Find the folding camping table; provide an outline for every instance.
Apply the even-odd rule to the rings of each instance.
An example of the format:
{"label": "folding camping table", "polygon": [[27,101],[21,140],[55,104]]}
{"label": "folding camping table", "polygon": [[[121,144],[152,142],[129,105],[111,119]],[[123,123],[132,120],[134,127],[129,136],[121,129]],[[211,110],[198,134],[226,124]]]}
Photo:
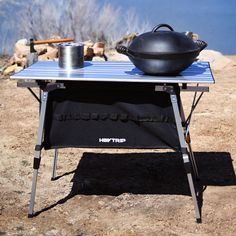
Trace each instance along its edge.
{"label": "folding camping table", "polygon": [[[201,222],[201,215],[198,200],[198,192],[195,186],[195,179],[199,178],[198,170],[190,142],[189,126],[193,112],[202,96],[204,92],[210,91],[208,85],[214,83],[214,79],[212,75],[209,63],[200,61],[196,62],[177,76],[156,76],[146,75],[135,67],[131,62],[84,62],[84,68],[67,71],[58,67],[58,63],[54,61],[39,61],[29,67],[12,76],[11,79],[18,80],[17,86],[27,88],[40,103],[39,123],[33,165],[33,173],[32,188],[29,209],[29,217],[34,216],[34,207],[38,172],[40,165],[41,155],[41,151],[44,146],[45,117],[47,109],[48,97],[52,91],[66,90],[69,83],[78,83],[79,86],[85,83],[103,83],[107,84],[111,83],[124,86],[131,84],[135,86],[147,84],[152,86],[154,93],[167,93],[169,97],[171,105],[173,109],[173,115],[176,127],[176,131],[179,143],[183,161],[186,172],[190,190],[194,205],[197,222]],[[181,99],[180,93],[186,91],[193,92],[193,100],[189,115],[185,117]],[[125,139],[111,138],[114,148],[119,148],[119,144],[125,141]],[[55,179],[57,156],[57,148],[55,148],[55,153],[52,179]],[[32,89],[34,87],[40,87],[40,94],[38,97]],[[176,86],[178,88],[179,94],[177,94]]]}

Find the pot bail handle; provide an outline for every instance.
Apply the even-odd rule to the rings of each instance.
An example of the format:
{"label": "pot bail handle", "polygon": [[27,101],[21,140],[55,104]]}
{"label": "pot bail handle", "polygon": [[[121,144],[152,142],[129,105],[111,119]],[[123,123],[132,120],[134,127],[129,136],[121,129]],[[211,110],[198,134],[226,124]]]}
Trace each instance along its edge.
{"label": "pot bail handle", "polygon": [[207,43],[202,40],[196,40],[195,42],[198,47],[199,47],[200,51],[201,51],[205,48],[207,47]]}
{"label": "pot bail handle", "polygon": [[117,45],[119,46],[116,46],[115,50],[116,48],[117,52],[128,56],[129,55],[128,50],[128,48],[122,45]]}
{"label": "pot bail handle", "polygon": [[168,28],[170,31],[174,31],[174,30],[170,25],[166,24],[160,24],[156,26],[152,29],[152,33],[157,31],[159,28],[164,27]]}

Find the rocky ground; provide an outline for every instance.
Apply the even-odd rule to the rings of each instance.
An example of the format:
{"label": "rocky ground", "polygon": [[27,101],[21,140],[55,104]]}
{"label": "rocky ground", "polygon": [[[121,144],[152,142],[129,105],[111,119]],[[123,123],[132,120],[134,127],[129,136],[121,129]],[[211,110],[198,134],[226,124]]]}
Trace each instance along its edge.
{"label": "rocky ground", "polygon": [[[191,129],[192,143],[200,173],[201,181],[199,185],[203,190],[202,197],[202,224],[196,224],[193,205],[182,163],[178,155],[172,152],[164,153],[155,153],[156,150],[117,150],[65,149],[59,151],[58,176],[57,181],[51,181],[53,151],[43,151],[35,205],[36,217],[28,219],[27,214],[30,194],[32,173],[32,165],[38,117],[38,106],[37,102],[26,89],[16,88],[16,81],[11,81],[8,77],[0,78],[0,217],[0,235],[96,235],[113,236],[123,235],[127,236],[150,235],[235,235],[236,227],[236,180],[235,175],[236,163],[236,65],[235,57],[225,57],[209,53],[203,57],[211,61],[216,84],[210,86],[210,93],[205,93],[193,116]],[[186,110],[190,104],[191,93],[187,93],[182,95]],[[6,62],[6,58],[0,58],[0,68]],[[111,57],[115,57],[114,52]]]}

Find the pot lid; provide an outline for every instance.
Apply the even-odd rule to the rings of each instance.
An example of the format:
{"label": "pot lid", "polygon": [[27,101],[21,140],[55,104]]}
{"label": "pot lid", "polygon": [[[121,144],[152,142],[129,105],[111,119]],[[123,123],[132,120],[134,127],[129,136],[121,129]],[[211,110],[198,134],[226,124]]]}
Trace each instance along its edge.
{"label": "pot lid", "polygon": [[[199,46],[192,39],[188,37],[183,33],[181,33],[174,31],[172,27],[166,24],[160,24],[153,28],[152,32],[147,32],[140,35],[134,39],[134,40],[129,47],[129,51],[130,50],[136,53],[147,54],[153,55],[154,54],[179,54],[191,52],[195,51],[199,51]],[[163,27],[168,28],[165,30],[158,30]]]}

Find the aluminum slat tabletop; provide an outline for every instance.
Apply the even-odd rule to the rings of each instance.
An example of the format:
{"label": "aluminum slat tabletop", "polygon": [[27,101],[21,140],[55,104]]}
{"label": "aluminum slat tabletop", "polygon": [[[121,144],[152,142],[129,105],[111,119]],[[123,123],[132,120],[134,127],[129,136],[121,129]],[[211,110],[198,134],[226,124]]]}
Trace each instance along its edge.
{"label": "aluminum slat tabletop", "polygon": [[105,62],[97,61],[84,61],[84,68],[76,69],[69,71],[59,68],[58,62],[54,61],[39,61],[27,68],[15,74],[10,77],[11,79],[22,80],[45,80],[58,81],[62,80],[75,81],[90,81],[113,82],[126,82],[159,83],[184,83],[211,84],[215,83],[210,67],[209,63],[201,61],[195,62],[189,67],[178,75],[174,76],[158,76],[146,75],[134,66],[131,62],[127,61],[118,62],[112,61]]}

